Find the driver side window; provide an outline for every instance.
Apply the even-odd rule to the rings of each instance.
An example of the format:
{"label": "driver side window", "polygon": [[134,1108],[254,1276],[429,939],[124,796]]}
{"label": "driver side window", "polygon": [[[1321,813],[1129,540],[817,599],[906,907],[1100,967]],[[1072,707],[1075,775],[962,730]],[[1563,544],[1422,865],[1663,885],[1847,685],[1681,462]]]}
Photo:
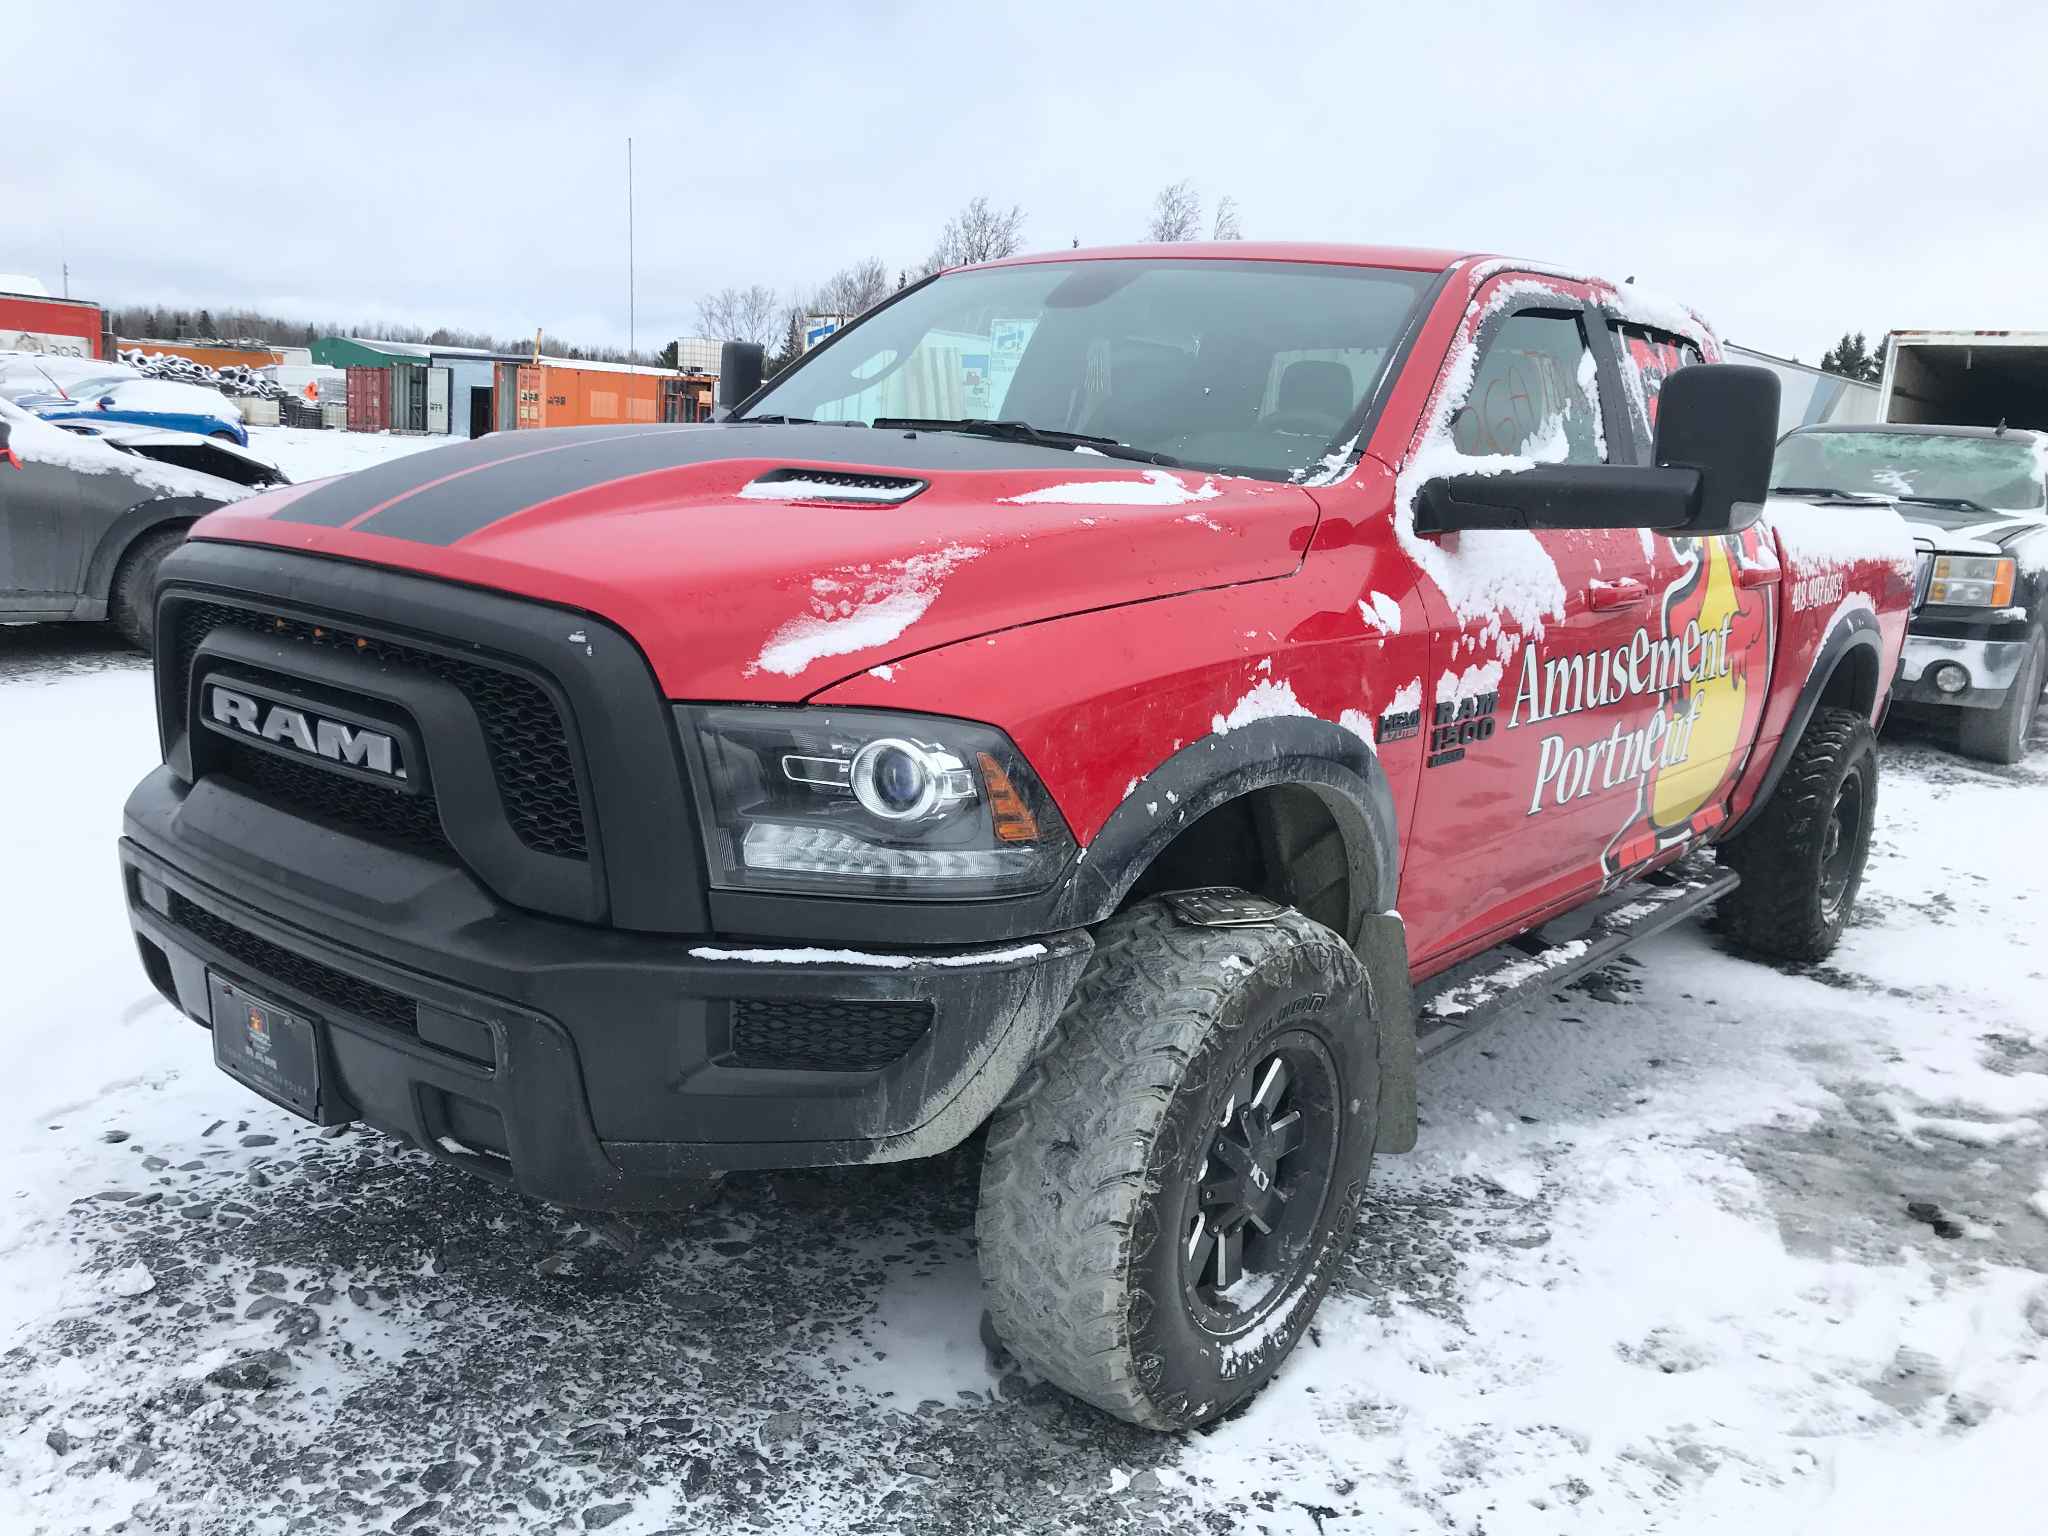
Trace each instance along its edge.
{"label": "driver side window", "polygon": [[1459,452],[1471,456],[1505,455],[1527,457],[1543,463],[1598,464],[1607,460],[1599,413],[1596,365],[1577,314],[1523,311],[1503,320],[1483,347],[1467,400],[1452,422],[1451,436]]}

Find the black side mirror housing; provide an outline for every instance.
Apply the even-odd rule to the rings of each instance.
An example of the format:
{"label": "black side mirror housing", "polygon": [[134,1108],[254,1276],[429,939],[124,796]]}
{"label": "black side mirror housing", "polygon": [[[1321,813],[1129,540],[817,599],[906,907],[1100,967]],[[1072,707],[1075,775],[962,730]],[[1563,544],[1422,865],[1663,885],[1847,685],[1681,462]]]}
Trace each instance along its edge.
{"label": "black side mirror housing", "polygon": [[1429,480],[1417,495],[1415,530],[1423,535],[1472,529],[1583,529],[1646,528],[1683,537],[1735,532],[1755,521],[1767,492],[1777,433],[1780,380],[1767,369],[1748,365],[1714,364],[1685,367],[1667,377],[1659,394],[1653,467],[1625,465],[1544,465],[1500,475],[1452,475]]}
{"label": "black side mirror housing", "polygon": [[721,418],[760,388],[765,374],[765,349],[759,344],[728,340],[721,347],[719,376],[716,397],[716,402]]}
{"label": "black side mirror housing", "polygon": [[1736,531],[1756,521],[1768,492],[1778,431],[1781,381],[1771,370],[1754,365],[1712,364],[1682,368],[1667,377],[1659,394],[1653,456],[1658,467],[1695,469],[1701,477],[1700,500],[1690,532],[1704,534]]}

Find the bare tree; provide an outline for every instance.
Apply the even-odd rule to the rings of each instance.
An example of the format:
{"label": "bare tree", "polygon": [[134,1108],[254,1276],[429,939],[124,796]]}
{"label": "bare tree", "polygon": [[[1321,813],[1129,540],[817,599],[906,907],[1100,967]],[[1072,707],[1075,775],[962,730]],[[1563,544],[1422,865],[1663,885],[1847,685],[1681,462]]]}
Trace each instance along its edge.
{"label": "bare tree", "polygon": [[766,346],[773,345],[778,338],[781,319],[777,297],[771,288],[758,284],[745,288],[728,287],[699,300],[696,308],[699,332],[706,337],[751,342]]}
{"label": "bare tree", "polygon": [[824,283],[811,298],[812,313],[841,316],[851,319],[863,313],[888,296],[893,291],[887,266],[878,258],[871,258],[840,270]]}
{"label": "bare tree", "polygon": [[1211,237],[1214,241],[1235,241],[1243,238],[1239,222],[1237,204],[1233,197],[1227,194],[1219,199],[1216,207]]}
{"label": "bare tree", "polygon": [[1164,187],[1157,196],[1147,231],[1147,239],[1154,242],[1182,242],[1198,239],[1201,230],[1202,218],[1200,197],[1188,179]]}
{"label": "bare tree", "polygon": [[1020,205],[1014,205],[1006,212],[993,208],[985,196],[976,196],[946,224],[935,249],[925,263],[925,272],[1001,259],[1021,250],[1024,213]]}

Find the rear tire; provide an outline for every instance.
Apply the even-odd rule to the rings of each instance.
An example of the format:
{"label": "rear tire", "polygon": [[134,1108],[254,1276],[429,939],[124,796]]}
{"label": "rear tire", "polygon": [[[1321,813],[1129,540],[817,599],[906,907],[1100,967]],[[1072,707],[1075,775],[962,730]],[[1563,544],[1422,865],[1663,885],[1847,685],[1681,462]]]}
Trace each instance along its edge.
{"label": "rear tire", "polygon": [[1720,860],[1742,874],[1742,885],[1718,907],[1722,927],[1745,947],[1795,961],[1818,962],[1833,951],[1845,927],[1867,862],[1877,791],[1876,737],[1867,718],[1852,709],[1824,708],[1809,722],[1787,769],[1757,819],[1736,839],[1720,848]]}
{"label": "rear tire", "polygon": [[1291,910],[1264,927],[1190,927],[1156,898],[1111,918],[1050,1042],[990,1125],[976,1233],[992,1325],[1015,1356],[1060,1387],[1127,1421],[1159,1430],[1181,1430],[1213,1419],[1269,1381],[1305,1329],[1347,1250],[1371,1160],[1378,1089],[1377,1050],[1368,987],[1357,959],[1338,934]]}
{"label": "rear tire", "polygon": [[115,574],[110,594],[109,617],[123,638],[137,648],[149,653],[153,648],[155,617],[155,594],[159,569],[165,558],[185,540],[185,528],[156,529],[142,536],[125,552]]}
{"label": "rear tire", "polygon": [[2048,672],[2048,641],[2039,630],[2030,633],[2028,654],[2000,706],[1995,709],[1962,709],[1959,736],[1961,750],[1970,757],[1998,764],[2014,764],[2024,756],[2043,690],[2044,672]]}

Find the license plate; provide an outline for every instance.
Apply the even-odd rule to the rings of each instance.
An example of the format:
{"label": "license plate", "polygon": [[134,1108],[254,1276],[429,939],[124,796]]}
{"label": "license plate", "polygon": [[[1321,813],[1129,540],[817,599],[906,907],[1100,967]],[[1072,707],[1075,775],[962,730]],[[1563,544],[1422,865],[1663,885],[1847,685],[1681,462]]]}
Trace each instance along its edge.
{"label": "license plate", "polygon": [[209,975],[215,1063],[228,1074],[272,1100],[311,1120],[321,1121],[320,1086],[320,1046],[318,1028],[314,1021],[281,1008],[216,975]]}

